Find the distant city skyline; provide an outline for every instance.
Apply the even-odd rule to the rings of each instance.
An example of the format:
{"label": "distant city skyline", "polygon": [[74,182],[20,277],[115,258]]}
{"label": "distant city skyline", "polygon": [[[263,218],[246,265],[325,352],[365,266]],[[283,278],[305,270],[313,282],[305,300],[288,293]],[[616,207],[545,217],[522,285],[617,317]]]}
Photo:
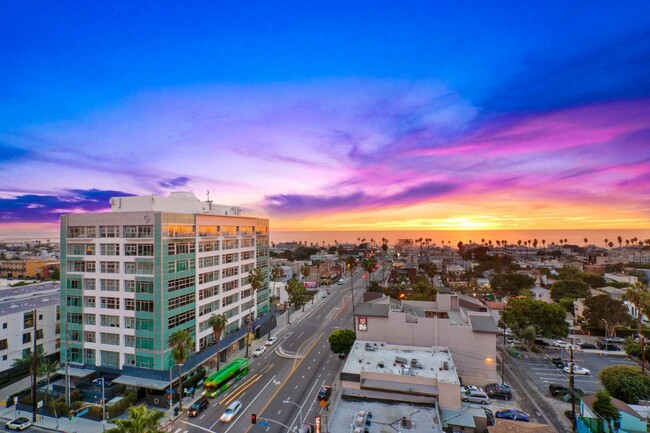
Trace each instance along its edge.
{"label": "distant city skyline", "polygon": [[179,189],[218,203],[249,207],[271,219],[271,230],[284,231],[650,229],[650,3],[646,2],[429,2],[334,2],[327,3],[291,2],[278,5],[259,2],[170,4],[53,4],[34,2],[0,4],[0,181],[0,239],[56,233],[60,214],[108,211],[110,196],[166,194]]}

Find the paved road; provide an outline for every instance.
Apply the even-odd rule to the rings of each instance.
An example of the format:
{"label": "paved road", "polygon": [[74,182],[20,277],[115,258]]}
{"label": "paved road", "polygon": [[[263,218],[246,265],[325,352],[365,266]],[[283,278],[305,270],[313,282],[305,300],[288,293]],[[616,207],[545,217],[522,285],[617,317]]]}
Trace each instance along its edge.
{"label": "paved road", "polygon": [[[349,277],[343,285],[335,284],[329,287],[331,294],[312,307],[298,320],[279,334],[279,340],[273,348],[258,358],[251,358],[251,368],[248,375],[222,395],[212,400],[209,408],[196,418],[181,417],[169,431],[176,433],[212,432],[227,433],[232,432],[275,433],[286,432],[286,426],[295,427],[303,420],[313,423],[314,417],[324,410],[318,403],[316,397],[320,386],[333,384],[343,361],[330,351],[327,339],[334,329],[352,327],[351,310],[350,281]],[[227,424],[219,422],[219,418],[231,402],[236,399],[242,402],[243,408],[235,420]],[[364,273],[360,271],[355,274],[355,303],[360,302],[365,282],[361,277]],[[251,425],[251,417],[253,413],[257,414],[258,425]],[[268,426],[259,425],[259,421],[268,422]],[[293,403],[282,403],[287,400]]]}

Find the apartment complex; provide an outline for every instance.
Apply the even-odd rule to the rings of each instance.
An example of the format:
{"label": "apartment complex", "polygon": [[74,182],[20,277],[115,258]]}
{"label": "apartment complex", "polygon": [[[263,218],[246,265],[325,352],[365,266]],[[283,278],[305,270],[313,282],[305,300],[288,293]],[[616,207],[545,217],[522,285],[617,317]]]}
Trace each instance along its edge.
{"label": "apartment complex", "polygon": [[[256,319],[269,313],[269,220],[250,216],[246,209],[203,202],[192,194],[176,192],[167,197],[148,196],[111,198],[111,212],[92,214],[69,214],[61,217],[61,307],[64,326],[62,360],[110,373],[162,379],[174,363],[168,341],[172,333],[184,328],[194,336],[196,354],[213,344],[213,330],[207,323],[213,313],[227,315],[228,324],[224,332],[225,352],[229,343],[242,345],[249,315]],[[262,289],[255,293],[248,282],[248,272],[255,267],[260,268],[266,277]],[[195,354],[190,351],[188,366]]]}
{"label": "apartment complex", "polygon": [[59,308],[60,300],[60,290],[58,282],[48,282],[24,286],[0,289],[0,377],[10,374],[15,361],[23,358],[33,350],[35,337],[37,350],[42,350],[45,356],[55,355],[59,352],[60,344],[60,312]]}

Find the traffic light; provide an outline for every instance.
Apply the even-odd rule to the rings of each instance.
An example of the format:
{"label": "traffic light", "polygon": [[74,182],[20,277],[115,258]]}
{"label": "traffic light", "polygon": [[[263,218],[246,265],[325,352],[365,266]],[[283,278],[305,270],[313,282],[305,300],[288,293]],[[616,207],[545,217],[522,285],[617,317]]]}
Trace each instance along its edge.
{"label": "traffic light", "polygon": [[257,422],[257,416],[254,412],[252,415],[251,413],[251,422],[252,424],[256,424]]}

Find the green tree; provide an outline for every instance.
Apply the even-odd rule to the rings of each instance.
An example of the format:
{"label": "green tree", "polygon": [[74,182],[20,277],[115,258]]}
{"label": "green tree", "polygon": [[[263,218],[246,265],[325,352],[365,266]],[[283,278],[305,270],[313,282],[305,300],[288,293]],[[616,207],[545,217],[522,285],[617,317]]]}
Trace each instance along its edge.
{"label": "green tree", "polygon": [[303,263],[303,264],[300,269],[300,272],[303,278],[303,280],[307,278],[310,274],[311,272],[311,266],[307,263]]}
{"label": "green tree", "polygon": [[500,296],[517,296],[521,289],[529,289],[534,284],[535,280],[531,276],[514,273],[507,273],[505,274],[497,274],[492,277],[491,282],[491,286],[494,292]]}
{"label": "green tree", "polygon": [[583,276],[583,281],[588,284],[591,288],[598,288],[605,287],[607,284],[605,280],[602,276],[588,273],[584,273]]}
{"label": "green tree", "polygon": [[612,299],[609,295],[604,294],[586,298],[584,302],[585,309],[584,316],[589,326],[595,327],[599,327],[603,325],[603,320],[607,321],[611,335],[616,326],[627,326],[631,323],[631,319],[624,304],[621,300]]}
{"label": "green tree", "polygon": [[361,266],[364,270],[366,274],[366,289],[368,288],[368,284],[372,277],[372,274],[376,266],[377,265],[376,260],[373,256],[368,258],[364,259]]}
{"label": "green tree", "polygon": [[566,266],[557,270],[558,276],[558,280],[581,281],[583,281],[583,272],[577,268],[573,266]]}
{"label": "green tree", "polygon": [[288,295],[288,302],[289,306],[299,307],[303,305],[306,296],[306,292],[304,284],[299,281],[295,275],[287,282],[287,286],[286,290]]}
{"label": "green tree", "polygon": [[565,320],[566,312],[564,308],[557,304],[551,304],[527,298],[511,298],[508,302],[506,309],[503,314],[503,321],[509,325],[511,329],[520,329],[533,324],[538,335],[549,338],[564,338],[568,333],[568,325]]}
{"label": "green tree", "polygon": [[588,297],[589,293],[589,286],[585,282],[576,280],[560,280],[552,284],[550,289],[552,298],[556,303],[562,298],[571,298],[575,299]]}
{"label": "green tree", "polygon": [[615,365],[604,368],[598,375],[601,383],[610,395],[629,404],[637,404],[640,399],[647,399],[650,395],[650,377],[646,374],[642,372],[639,368],[625,365]]}
{"label": "green tree", "polygon": [[182,365],[187,359],[190,349],[193,349],[194,343],[192,334],[185,329],[180,329],[172,334],[169,338],[169,344],[172,348],[172,356],[178,367],[178,372],[179,378],[178,378],[179,408],[182,412],[182,399],[183,395],[182,378]]}
{"label": "green tree", "polygon": [[424,265],[424,270],[426,274],[430,279],[432,286],[434,283],[434,277],[438,274],[438,270],[436,265],[432,263],[426,263],[428,264]]}
{"label": "green tree", "polygon": [[650,292],[647,285],[638,282],[626,290],[626,297],[637,309],[637,330],[641,343],[642,365],[642,371],[645,372],[645,339],[642,330],[642,318],[644,314],[646,315],[650,314]]}
{"label": "green tree", "polygon": [[219,357],[221,339],[223,332],[227,326],[228,322],[228,318],[224,313],[220,314],[212,313],[212,314],[208,321],[208,325],[212,327],[213,331],[213,338],[217,345],[217,352],[216,350],[217,358],[217,371],[220,367],[220,355]]}
{"label": "green tree", "polygon": [[596,399],[594,400],[593,407],[594,412],[598,415],[607,423],[609,431],[613,432],[611,423],[619,418],[620,416],[618,409],[612,404],[611,398],[609,394],[606,390],[601,389],[596,392]]}
{"label": "green tree", "polygon": [[354,331],[347,329],[339,329],[332,332],[328,339],[330,346],[331,351],[335,353],[341,353],[348,354],[350,351],[355,341],[356,337]]}
{"label": "green tree", "polygon": [[383,288],[377,281],[373,281],[371,282],[370,282],[368,287],[367,290],[369,292],[379,293],[383,293]]}
{"label": "green tree", "polygon": [[515,333],[518,337],[526,343],[527,349],[529,353],[534,345],[534,341],[537,335],[536,329],[534,325],[530,325],[516,330]]}
{"label": "green tree", "polygon": [[107,430],[107,433],[161,433],[165,432],[159,427],[160,422],[165,416],[164,412],[159,410],[151,410],[142,404],[137,406],[132,406],[128,408],[129,416],[127,419],[121,419],[117,418],[113,420],[117,427]]}
{"label": "green tree", "polygon": [[559,300],[559,304],[568,312],[569,312],[573,313],[574,309],[574,301],[576,301],[572,298],[562,298]]}

